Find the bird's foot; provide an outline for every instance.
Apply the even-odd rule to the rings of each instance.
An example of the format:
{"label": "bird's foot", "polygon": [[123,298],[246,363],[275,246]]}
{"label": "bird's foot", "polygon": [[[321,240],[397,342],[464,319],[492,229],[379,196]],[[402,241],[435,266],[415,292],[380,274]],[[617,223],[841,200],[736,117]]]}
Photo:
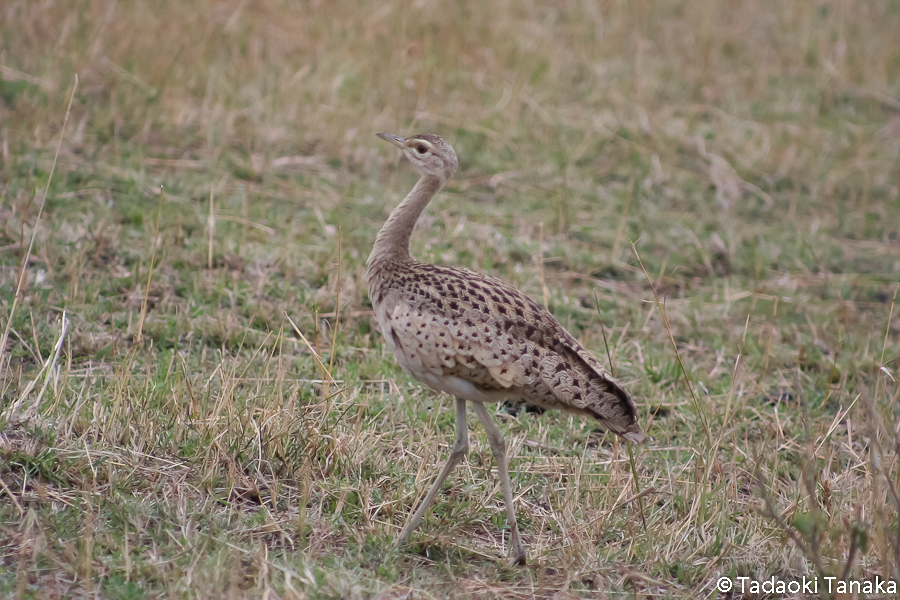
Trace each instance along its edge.
{"label": "bird's foot", "polygon": [[515,552],[510,556],[509,561],[509,566],[525,566],[527,562],[527,556],[523,549],[521,552]]}
{"label": "bird's foot", "polygon": [[509,542],[509,562],[510,566],[524,566],[527,561],[527,557],[525,549],[520,537],[517,525],[513,520],[511,536]]}

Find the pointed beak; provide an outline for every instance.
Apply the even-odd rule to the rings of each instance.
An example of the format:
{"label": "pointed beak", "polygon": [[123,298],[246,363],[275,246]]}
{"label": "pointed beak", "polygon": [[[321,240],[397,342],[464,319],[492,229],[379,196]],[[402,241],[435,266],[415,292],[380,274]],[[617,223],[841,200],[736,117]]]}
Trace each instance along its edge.
{"label": "pointed beak", "polygon": [[406,149],[403,143],[405,139],[392,134],[382,133],[376,133],[377,136],[402,149]]}

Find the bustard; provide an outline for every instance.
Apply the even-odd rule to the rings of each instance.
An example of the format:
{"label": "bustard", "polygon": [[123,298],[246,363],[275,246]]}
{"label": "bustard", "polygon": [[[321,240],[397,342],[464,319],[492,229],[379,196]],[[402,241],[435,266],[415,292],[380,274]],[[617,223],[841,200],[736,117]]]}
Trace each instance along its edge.
{"label": "bustard", "polygon": [[466,401],[471,402],[485,429],[498,470],[510,529],[511,562],[524,565],[526,556],[518,531],[503,437],[484,405],[515,397],[546,408],[556,408],[596,418],[610,430],[636,443],[645,438],[638,423],[635,405],[623,387],[572,337],[546,309],[504,281],[464,269],[420,263],[409,252],[410,235],[423,209],[458,168],[457,156],[449,143],[433,134],[420,134],[405,138],[379,132],[378,136],[400,148],[421,175],[413,189],[393,211],[378,234],[367,263],[368,293],[386,343],[406,372],[430,387],[456,397],[456,439],[451,447],[449,459],[401,533],[399,544],[406,544],[448,475],[468,452]]}

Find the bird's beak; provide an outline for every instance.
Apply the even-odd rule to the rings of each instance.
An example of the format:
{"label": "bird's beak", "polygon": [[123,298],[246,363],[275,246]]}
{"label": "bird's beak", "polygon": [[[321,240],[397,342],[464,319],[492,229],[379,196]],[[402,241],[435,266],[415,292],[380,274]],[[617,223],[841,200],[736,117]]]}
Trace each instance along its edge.
{"label": "bird's beak", "polygon": [[376,133],[377,136],[402,149],[405,149],[404,143],[405,139],[392,134],[382,133]]}

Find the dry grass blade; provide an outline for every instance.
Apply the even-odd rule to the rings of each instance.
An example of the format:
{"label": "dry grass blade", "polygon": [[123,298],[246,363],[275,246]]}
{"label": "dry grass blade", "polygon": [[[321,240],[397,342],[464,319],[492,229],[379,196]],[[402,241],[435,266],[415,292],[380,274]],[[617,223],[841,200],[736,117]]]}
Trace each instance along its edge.
{"label": "dry grass blade", "polygon": [[687,371],[683,363],[678,347],[671,330],[665,308],[647,271],[633,242],[632,241],[631,246],[633,251],[650,286],[654,296],[656,306],[660,313],[665,328],[675,354],[680,370],[680,374],[684,379],[688,387],[695,408],[702,421],[707,442],[711,447],[713,443],[712,436],[706,412],[700,404],[695,394]]}
{"label": "dry grass blade", "polygon": [[610,372],[615,378],[615,369],[607,340],[606,331],[602,316],[600,309],[600,304],[596,289],[593,291],[597,313],[600,321],[602,335],[603,337],[604,346],[608,359],[610,368]]}
{"label": "dry grass blade", "polygon": [[144,296],[141,305],[141,309],[137,328],[134,335],[134,340],[136,344],[142,342],[144,324],[146,317],[148,304],[150,297],[150,290],[153,273],[156,263],[160,224],[162,209],[164,198],[164,188],[160,185],[158,197],[158,208],[153,240],[151,254],[150,262]]}
{"label": "dry grass blade", "polygon": [[[340,321],[340,305],[341,283],[342,247],[342,230],[338,226],[337,233],[337,262],[336,285],[336,290],[333,331],[331,350],[328,369],[329,377],[333,370],[335,357],[337,350],[337,339]],[[324,392],[325,396],[329,396],[329,390],[325,387]]]}
{"label": "dry grass blade", "polygon": [[73,102],[78,86],[78,76],[75,75],[73,87],[70,94],[62,127],[41,202],[38,208],[38,213],[33,226],[28,248],[21,262],[21,270],[17,279],[12,304],[3,333],[0,337],[0,380],[4,373],[4,353],[7,347],[8,337],[15,314],[25,277],[25,272],[31,256],[40,221],[52,181]]}
{"label": "dry grass blade", "polygon": [[287,313],[285,315],[295,332],[301,339],[314,358],[318,367],[325,376],[324,381],[330,384],[336,384],[336,380],[332,377],[331,373],[324,363],[319,355],[310,343]]}
{"label": "dry grass blade", "polygon": [[[64,310],[60,322],[60,333],[52,353],[43,364],[41,369],[35,377],[22,391],[17,401],[0,415],[0,423],[10,423],[29,422],[40,408],[41,402],[49,384],[52,374],[60,355],[68,329],[69,321]],[[31,392],[36,386],[42,375],[45,379],[37,397],[20,417],[19,413]]]}
{"label": "dry grass blade", "polygon": [[[67,2],[4,3],[0,45],[0,344],[0,566],[0,597],[304,599],[355,598],[706,598],[724,576],[790,582],[823,574],[853,581],[900,580],[899,469],[900,243],[900,72],[897,3],[683,2],[474,2]],[[606,352],[612,371],[636,402],[647,442],[627,448],[582,416],[493,404],[509,453],[515,513],[531,564],[511,569],[498,559],[511,539],[489,441],[469,415],[470,452],[439,490],[412,547],[392,550],[398,532],[447,454],[455,431],[450,403],[401,371],[380,335],[365,273],[376,232],[416,176],[371,131],[441,135],[459,153],[458,173],[422,214],[409,251],[423,262],[457,266],[502,279],[553,311],[560,323],[595,358]]]}
{"label": "dry grass blade", "polygon": [[209,210],[207,222],[208,234],[208,247],[207,268],[212,271],[213,265],[214,242],[215,234],[215,223],[214,200],[214,185],[211,181],[210,185],[209,196]]}

